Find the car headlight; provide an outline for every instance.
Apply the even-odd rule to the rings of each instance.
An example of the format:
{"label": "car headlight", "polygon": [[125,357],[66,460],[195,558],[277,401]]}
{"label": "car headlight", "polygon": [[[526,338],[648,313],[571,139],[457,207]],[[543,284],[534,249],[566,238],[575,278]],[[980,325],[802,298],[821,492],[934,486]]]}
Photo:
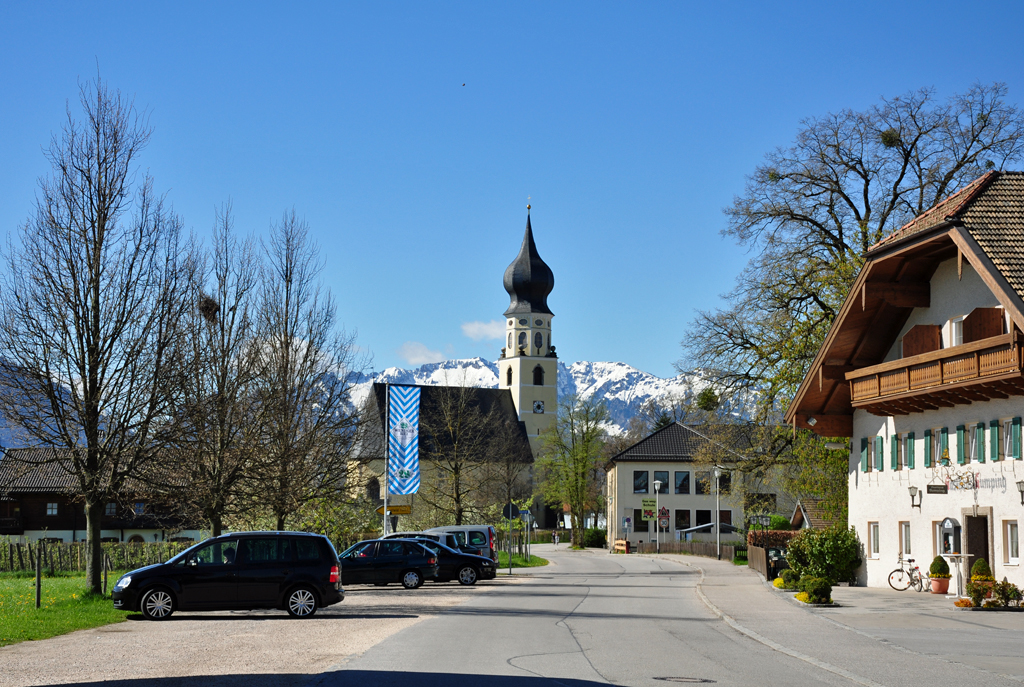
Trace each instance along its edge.
{"label": "car headlight", "polygon": [[126,575],[119,580],[118,581],[115,586],[115,589],[123,589],[130,585],[131,579],[132,579],[130,575]]}

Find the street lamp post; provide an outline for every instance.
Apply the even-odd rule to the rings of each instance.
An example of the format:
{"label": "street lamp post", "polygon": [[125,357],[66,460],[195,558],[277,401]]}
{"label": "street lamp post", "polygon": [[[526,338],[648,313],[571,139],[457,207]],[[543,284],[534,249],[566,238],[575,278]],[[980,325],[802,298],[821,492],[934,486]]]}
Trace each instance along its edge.
{"label": "street lamp post", "polygon": [[717,556],[718,560],[721,560],[721,525],[720,502],[720,478],[722,471],[719,466],[715,466],[714,470],[716,498],[716,530]]}
{"label": "street lamp post", "polygon": [[656,532],[657,552],[660,553],[660,503],[659,499],[662,482],[659,480],[655,480],[654,484],[656,496],[656,509],[655,516]]}

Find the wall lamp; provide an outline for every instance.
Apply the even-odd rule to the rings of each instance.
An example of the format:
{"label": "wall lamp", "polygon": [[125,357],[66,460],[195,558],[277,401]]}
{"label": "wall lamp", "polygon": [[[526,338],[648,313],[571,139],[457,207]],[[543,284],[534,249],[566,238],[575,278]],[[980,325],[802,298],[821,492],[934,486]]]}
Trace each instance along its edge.
{"label": "wall lamp", "polygon": [[[910,495],[912,508],[921,508],[921,502],[923,497],[923,493],[919,492],[918,487],[914,486],[908,487]],[[1024,483],[1024,480],[1021,481]]]}
{"label": "wall lamp", "polygon": [[1024,506],[1024,480],[1022,480],[1015,483],[1021,495],[1021,505]]}

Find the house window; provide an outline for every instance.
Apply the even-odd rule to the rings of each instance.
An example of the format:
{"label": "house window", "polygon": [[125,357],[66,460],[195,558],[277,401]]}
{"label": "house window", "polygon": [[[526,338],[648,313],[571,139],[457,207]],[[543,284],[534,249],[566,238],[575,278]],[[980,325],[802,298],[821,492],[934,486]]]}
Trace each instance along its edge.
{"label": "house window", "polygon": [[938,466],[943,464],[943,448],[942,443],[941,428],[933,428],[931,437],[932,447],[932,467]]}
{"label": "house window", "polygon": [[970,456],[973,458],[971,459],[981,463],[985,462],[984,451],[985,447],[984,426],[982,423],[972,423],[973,426],[970,431],[971,439],[971,449]]}
{"label": "house window", "polygon": [[675,483],[674,494],[690,494],[690,473],[687,471],[675,471]]}
{"label": "house window", "polygon": [[135,516],[142,516],[145,512],[145,504],[142,502],[136,502],[133,506],[133,512]]}
{"label": "house window", "polygon": [[902,443],[903,443],[903,438],[896,434],[892,443],[893,456],[892,457],[892,466],[894,470],[902,470],[904,467],[905,461]]}
{"label": "house window", "polygon": [[876,447],[876,442],[874,437],[868,439],[867,449],[867,457],[866,472],[870,472],[875,469],[876,461],[875,453]]}
{"label": "house window", "polygon": [[910,468],[914,467],[911,458],[914,454],[914,443],[913,433],[903,435],[902,440],[902,458],[906,467]]}
{"label": "house window", "polygon": [[879,539],[879,522],[868,522],[868,545],[869,557],[873,559],[878,559],[880,554]]}
{"label": "house window", "polygon": [[955,319],[950,320],[950,346],[958,346],[963,344],[963,316]]}
{"label": "house window", "polygon": [[910,523],[905,521],[899,523],[900,546],[900,550],[905,557],[911,555],[911,540]]}
{"label": "house window", "polygon": [[58,504],[54,502],[46,503],[46,516],[58,516]]}
{"label": "house window", "polygon": [[725,494],[730,492],[731,488],[731,473],[723,471],[720,476],[718,480],[718,488],[721,493]]}
{"label": "house window", "polygon": [[697,472],[695,475],[696,484],[695,485],[695,494],[707,494],[711,493],[711,476],[710,472]]}
{"label": "house window", "polygon": [[722,524],[727,525],[732,525],[732,510],[720,510],[719,513],[720,520],[718,521]]}
{"label": "house window", "polygon": [[1008,419],[1001,420],[1001,424],[1000,452],[1005,460],[1013,460],[1013,446],[1012,433],[1013,427],[1012,422]]}
{"label": "house window", "polygon": [[690,528],[690,511],[687,509],[677,509],[675,512],[675,530],[684,530]]}
{"label": "house window", "polygon": [[105,506],[105,516],[112,517],[116,516],[116,503],[107,503]]}
{"label": "house window", "polygon": [[712,523],[712,510],[696,510],[696,521],[695,526],[707,525]]}
{"label": "house window", "polygon": [[643,521],[643,509],[634,509],[633,514],[633,529],[635,533],[649,533],[649,521]]}
{"label": "house window", "polygon": [[1019,564],[1018,521],[1004,521],[1004,561],[1006,564],[1015,565]]}
{"label": "house window", "polygon": [[657,489],[657,493],[662,494],[668,494],[669,475],[669,471],[654,471],[654,480],[661,483],[659,488]]}
{"label": "house window", "polygon": [[634,471],[633,475],[633,493],[648,493],[648,481],[649,473],[646,471]]}

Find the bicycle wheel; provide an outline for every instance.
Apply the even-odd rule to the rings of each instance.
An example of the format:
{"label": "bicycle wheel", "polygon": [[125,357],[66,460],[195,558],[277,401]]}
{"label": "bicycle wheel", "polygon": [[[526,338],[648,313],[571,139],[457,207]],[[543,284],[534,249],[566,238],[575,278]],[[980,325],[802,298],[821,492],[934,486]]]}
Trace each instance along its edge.
{"label": "bicycle wheel", "polygon": [[918,593],[924,591],[924,583],[923,578],[919,575],[915,574],[912,581],[912,585]]}
{"label": "bicycle wheel", "polygon": [[891,572],[888,579],[890,585],[894,590],[901,591],[908,589],[911,583],[911,577],[909,573],[902,569],[898,569]]}

